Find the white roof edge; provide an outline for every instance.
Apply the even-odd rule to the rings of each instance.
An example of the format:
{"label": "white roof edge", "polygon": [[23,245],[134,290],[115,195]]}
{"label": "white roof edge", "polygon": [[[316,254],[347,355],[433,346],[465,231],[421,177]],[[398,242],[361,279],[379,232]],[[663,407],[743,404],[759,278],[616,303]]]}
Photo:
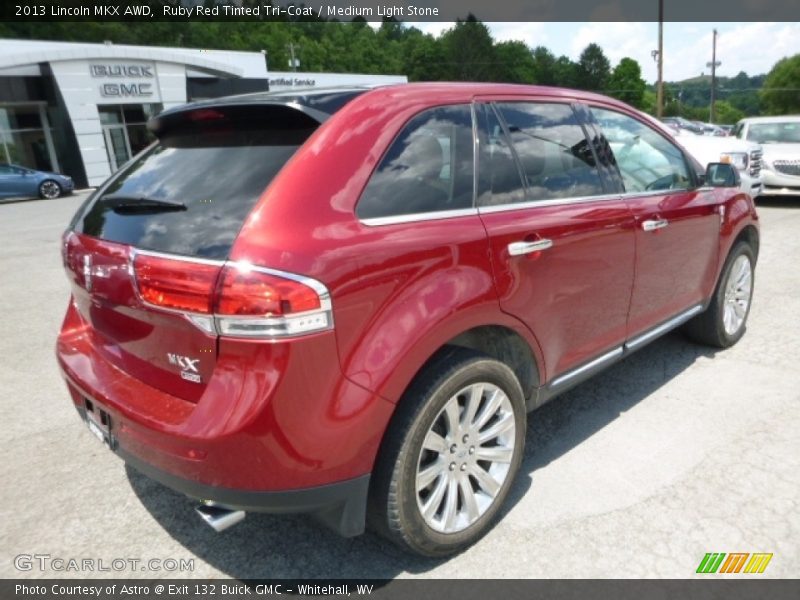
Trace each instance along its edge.
{"label": "white roof edge", "polygon": [[180,64],[194,68],[231,76],[241,77],[245,71],[241,68],[182,52],[173,52],[169,49],[163,49],[148,47],[138,47],[135,58],[131,56],[130,48],[118,47],[111,45],[87,45],[77,47],[57,48],[51,47],[43,49],[29,50],[0,55],[0,68],[16,67],[34,64],[86,59],[108,59],[149,60]]}

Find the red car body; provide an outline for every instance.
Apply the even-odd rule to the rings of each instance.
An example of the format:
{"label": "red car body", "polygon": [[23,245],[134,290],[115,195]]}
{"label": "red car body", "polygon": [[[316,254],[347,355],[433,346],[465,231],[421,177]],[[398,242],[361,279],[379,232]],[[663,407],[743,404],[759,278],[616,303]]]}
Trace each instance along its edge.
{"label": "red car body", "polygon": [[[191,496],[249,510],[315,513],[346,536],[362,532],[370,474],[399,400],[418,372],[443,346],[477,336],[504,336],[516,350],[511,357],[532,409],[707,306],[726,256],[737,239],[749,239],[758,247],[757,215],[751,198],[735,189],[702,187],[635,195],[607,186],[607,193],[590,198],[469,209],[418,218],[359,219],[355,211],[363,190],[390,145],[413,116],[437,106],[490,103],[541,102],[571,105],[579,116],[594,106],[609,109],[656,128],[629,106],[602,96],[567,90],[506,85],[422,84],[381,88],[356,95],[322,123],[278,172],[247,216],[226,257],[208,261],[209,270],[231,263],[256,265],[323,283],[330,297],[332,321],[323,331],[271,340],[245,339],[202,330],[185,315],[148,304],[137,287],[134,261],[148,249],[90,235],[73,226],[65,236],[64,253],[72,294],[57,345],[57,357],[73,401],[82,416],[93,411],[108,444],[128,462],[152,477]],[[509,243],[552,240],[549,250],[511,257]],[[641,222],[667,219],[670,227],[644,232]],[[177,372],[186,359],[197,369],[195,382]],[[164,254],[165,260],[198,264],[197,257]],[[584,120],[588,140],[600,125]],[[224,105],[223,99],[202,106]]]}

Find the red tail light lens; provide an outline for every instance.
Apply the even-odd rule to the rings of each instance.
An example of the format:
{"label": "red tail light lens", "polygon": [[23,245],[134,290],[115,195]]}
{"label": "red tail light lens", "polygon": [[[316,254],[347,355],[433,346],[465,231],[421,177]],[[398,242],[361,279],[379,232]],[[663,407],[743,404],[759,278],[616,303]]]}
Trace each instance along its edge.
{"label": "red tail light lens", "polygon": [[334,326],[330,299],[327,289],[319,282],[289,273],[257,267],[242,263],[233,263],[225,266],[218,285],[215,309],[215,320],[217,331],[225,336],[273,340],[327,330]]}
{"label": "red tail light lens", "polygon": [[218,291],[215,313],[223,315],[278,316],[321,309],[320,297],[316,291],[300,282],[239,265],[230,265],[224,267]]}
{"label": "red tail light lens", "polygon": [[140,254],[136,254],[133,263],[134,272],[140,296],[147,303],[161,308],[207,314],[211,313],[213,296],[220,269],[219,265]]}
{"label": "red tail light lens", "polygon": [[322,331],[333,328],[333,317],[329,293],[323,284],[301,276],[242,263],[217,263],[152,255],[144,252],[136,252],[132,266],[139,295],[144,302],[152,307],[183,312],[195,325],[208,333],[225,336],[267,340],[274,340]]}

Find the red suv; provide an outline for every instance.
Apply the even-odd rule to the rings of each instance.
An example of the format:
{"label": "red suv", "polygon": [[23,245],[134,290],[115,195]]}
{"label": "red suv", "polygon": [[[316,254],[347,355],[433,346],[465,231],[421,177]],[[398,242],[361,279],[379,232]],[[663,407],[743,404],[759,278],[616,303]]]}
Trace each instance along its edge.
{"label": "red suv", "polygon": [[615,100],[578,91],[496,84],[414,84],[376,89],[336,89],[304,94],[259,94],[211,100],[164,111],[148,124],[158,141],[115,174],[81,206],[63,239],[63,258],[73,291],[57,346],[58,360],[75,405],[91,430],[126,462],[155,480],[203,502],[199,511],[219,530],[252,511],[312,513],[344,535],[361,534],[366,524],[422,555],[444,555],[461,549],[486,531],[507,496],[522,459],[527,413],[666,332],[681,325],[698,341],[724,348],[744,334],[760,237],[753,200],[738,190],[736,169],[716,163],[703,170],[655,121]]}

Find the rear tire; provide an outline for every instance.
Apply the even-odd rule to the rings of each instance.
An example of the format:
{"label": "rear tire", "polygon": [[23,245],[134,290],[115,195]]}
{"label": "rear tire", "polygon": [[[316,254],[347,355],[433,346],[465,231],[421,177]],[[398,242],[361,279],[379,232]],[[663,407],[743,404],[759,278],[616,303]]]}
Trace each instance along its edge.
{"label": "rear tire", "polygon": [[40,198],[45,199],[52,199],[60,197],[62,193],[62,188],[56,181],[50,180],[45,180],[39,186],[38,190]]}
{"label": "rear tire", "polygon": [[373,529],[404,548],[425,556],[440,557],[458,552],[478,540],[489,530],[509,491],[522,460],[526,427],[526,412],[522,389],[514,373],[507,365],[471,350],[454,347],[445,351],[424,370],[402,398],[385,437],[372,478],[369,521]]}
{"label": "rear tire", "polygon": [[744,334],[751,304],[754,285],[754,274],[755,258],[752,248],[745,242],[741,241],[734,246],[727,258],[710,304],[705,311],[687,323],[684,330],[691,339],[700,343],[720,348],[726,348],[735,344]]}

